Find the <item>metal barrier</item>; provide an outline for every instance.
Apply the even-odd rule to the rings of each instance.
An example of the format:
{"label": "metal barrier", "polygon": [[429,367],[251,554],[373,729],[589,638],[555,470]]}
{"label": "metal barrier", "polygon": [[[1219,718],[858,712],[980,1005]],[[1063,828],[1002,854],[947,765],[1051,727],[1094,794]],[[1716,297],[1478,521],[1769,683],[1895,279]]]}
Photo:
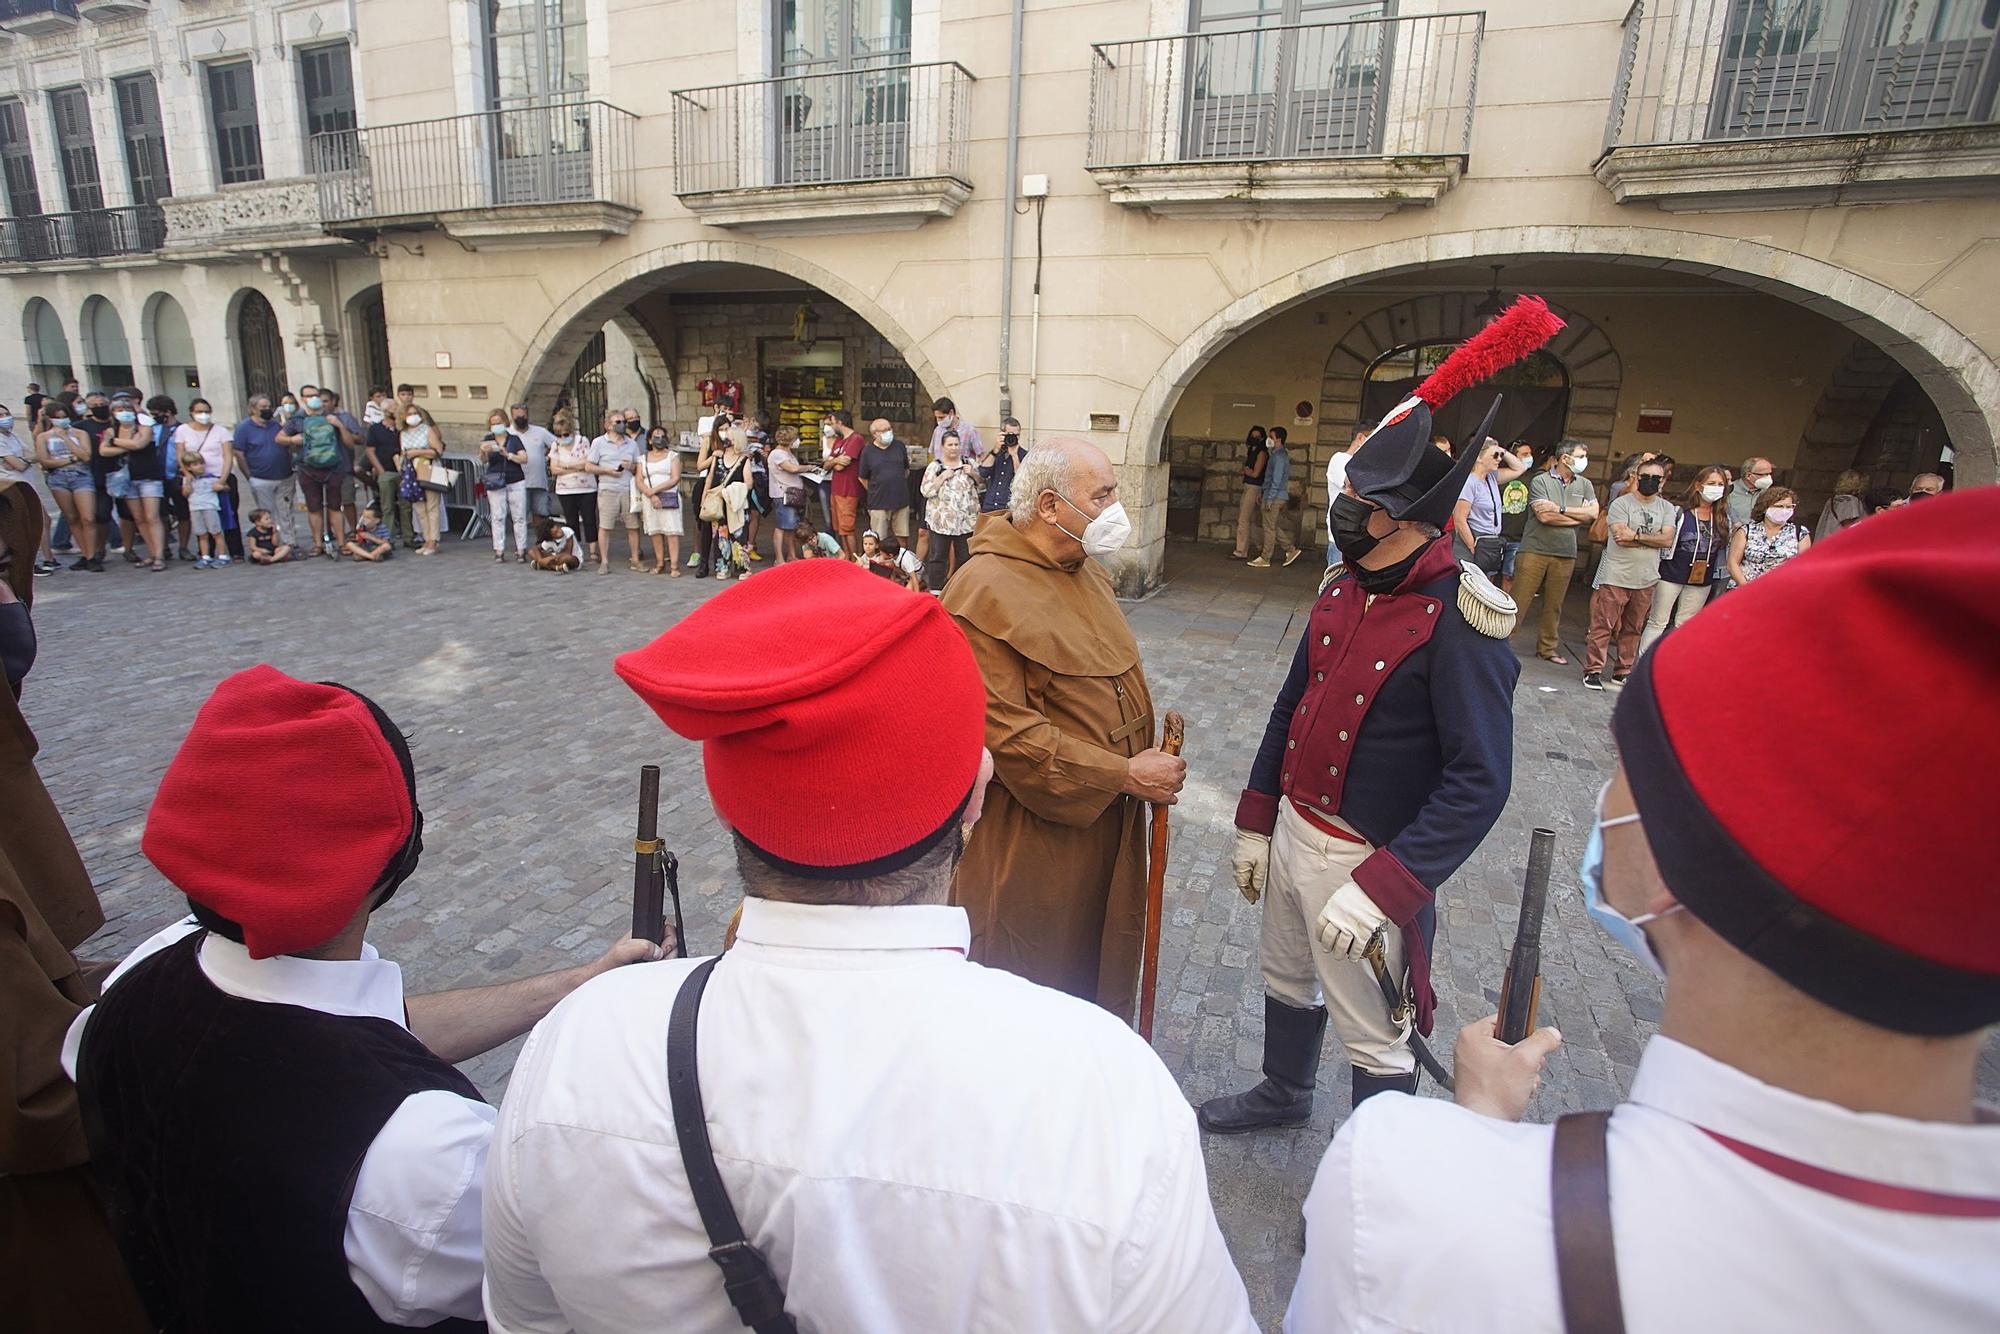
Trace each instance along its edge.
{"label": "metal barrier", "polygon": [[633,155],[635,115],[605,102],[592,100],[517,106],[450,117],[317,134],[310,141],[312,168],[318,184],[322,220],[327,224],[417,216],[509,206],[601,202],[636,208]]}
{"label": "metal barrier", "polygon": [[972,74],[955,62],[874,66],[785,76],[674,92],[675,192],[682,195],[764,187],[950,177],[969,184],[968,147]]}
{"label": "metal barrier", "polygon": [[0,219],[0,262],[35,262],[103,258],[151,253],[160,249],[165,239],[165,223],[161,206],[150,204]]}
{"label": "metal barrier", "polygon": [[1196,33],[1093,45],[1087,163],[1092,168],[1220,161],[1460,155],[1468,152],[1485,13],[1455,12]]}
{"label": "metal barrier", "polygon": [[1929,0],[1635,0],[1624,20],[1624,39],[1604,147],[1765,139],[1942,128],[1994,122],[2000,77],[1993,4]]}

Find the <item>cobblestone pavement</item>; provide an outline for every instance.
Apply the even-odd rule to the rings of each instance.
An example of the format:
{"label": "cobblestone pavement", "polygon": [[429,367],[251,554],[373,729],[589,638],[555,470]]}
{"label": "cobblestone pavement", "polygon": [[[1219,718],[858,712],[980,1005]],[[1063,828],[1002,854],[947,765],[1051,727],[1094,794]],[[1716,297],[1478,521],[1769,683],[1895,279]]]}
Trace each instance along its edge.
{"label": "cobblestone pavement", "polygon": [[[698,748],[669,734],[609,670],[610,657],[655,635],[717,587],[691,578],[556,576],[491,563],[483,543],[448,544],[445,557],[365,567],[317,561],[279,569],[61,574],[38,582],[35,616],[43,647],[24,702],[43,747],[41,768],[94,876],[109,920],[84,954],[115,957],[179,914],[182,905],[139,853],[143,820],[162,769],[216,679],[262,660],[309,679],[336,679],[372,694],[411,733],[427,824],[424,866],[380,916],[370,937],[419,991],[483,983],[590,959],[621,932],[629,916],[630,842],[639,764],[662,764],[662,831],[678,856],[693,951],[713,951],[739,895],[728,850],[700,782]],[[1257,911],[1237,896],[1227,874],[1234,804],[1319,575],[1311,557],[1286,570],[1251,571],[1211,550],[1172,546],[1165,590],[1127,609],[1143,648],[1155,699],[1187,714],[1190,783],[1175,816],[1155,1045],[1194,1101],[1252,1082],[1261,1058],[1261,989],[1256,965]],[[1584,693],[1578,672],[1529,659],[1517,695],[1514,795],[1492,837],[1443,890],[1438,946],[1439,1038],[1490,1008],[1515,920],[1530,828],[1557,830],[1557,880],[1544,941],[1543,1018],[1565,1032],[1529,1116],[1612,1104],[1624,1091],[1660,1012],[1660,985],[1595,931],[1572,884],[1594,797],[1611,764],[1607,722],[1615,695]],[[1299,1207],[1330,1134],[1349,1109],[1345,1062],[1329,1051],[1314,1120],[1308,1129],[1208,1141],[1208,1167],[1219,1216],[1263,1324],[1275,1330],[1303,1251]],[[490,1097],[503,1091],[517,1043],[465,1066]],[[1985,1097],[2000,1094],[2000,1063],[1990,1045],[1980,1078]],[[1564,635],[1580,661],[1580,634]]]}

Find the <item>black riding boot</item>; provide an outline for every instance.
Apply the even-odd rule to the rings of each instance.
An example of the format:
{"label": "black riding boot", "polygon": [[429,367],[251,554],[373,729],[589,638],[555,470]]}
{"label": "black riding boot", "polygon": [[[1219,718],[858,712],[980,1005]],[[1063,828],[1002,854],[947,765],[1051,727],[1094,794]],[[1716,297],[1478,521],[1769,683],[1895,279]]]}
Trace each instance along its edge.
{"label": "black riding boot", "polygon": [[1323,1006],[1303,1010],[1265,997],[1264,1081],[1244,1092],[1211,1099],[1196,1109],[1200,1127],[1214,1133],[1240,1133],[1263,1128],[1303,1126],[1309,1120],[1327,1013]]}
{"label": "black riding boot", "polygon": [[1415,1069],[1405,1075],[1387,1076],[1374,1074],[1354,1065],[1351,1069],[1352,1107],[1357,1108],[1364,1100],[1377,1094],[1391,1091],[1414,1094],[1418,1088],[1419,1074]]}

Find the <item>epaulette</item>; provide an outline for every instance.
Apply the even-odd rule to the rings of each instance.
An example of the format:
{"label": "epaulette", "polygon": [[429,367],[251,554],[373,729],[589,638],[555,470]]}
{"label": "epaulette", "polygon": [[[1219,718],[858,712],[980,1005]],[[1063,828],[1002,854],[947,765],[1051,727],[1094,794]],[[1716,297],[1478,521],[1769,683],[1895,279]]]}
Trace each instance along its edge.
{"label": "epaulette", "polygon": [[1462,560],[1457,603],[1462,616],[1473,629],[1486,636],[1506,640],[1514,630],[1518,617],[1518,608],[1511,596],[1493,584],[1484,571],[1472,562]]}
{"label": "epaulette", "polygon": [[1346,572],[1346,564],[1341,561],[1337,561],[1327,567],[1319,584],[1318,593],[1323,594],[1329,585],[1337,578]]}

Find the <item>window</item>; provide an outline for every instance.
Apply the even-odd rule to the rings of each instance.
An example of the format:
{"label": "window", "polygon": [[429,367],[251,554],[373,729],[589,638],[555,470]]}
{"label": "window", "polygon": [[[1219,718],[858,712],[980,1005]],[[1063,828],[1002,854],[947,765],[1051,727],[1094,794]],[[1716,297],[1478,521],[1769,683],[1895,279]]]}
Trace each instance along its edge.
{"label": "window", "polygon": [[18,100],[0,101],[0,173],[4,173],[4,180],[10,214],[17,219],[36,217],[43,213],[24,105]]}
{"label": "window", "polygon": [[581,98],[588,88],[585,0],[486,0],[489,106],[503,111],[520,105]]}
{"label": "window", "polygon": [[113,84],[125,160],[133,201],[138,204],[153,204],[172,193],[165,143],[164,129],[156,81],[151,73],[116,79]]}
{"label": "window", "polygon": [[263,180],[264,170],[252,67],[248,60],[205,66],[219,179],[223,185]]}
{"label": "window", "polygon": [[349,45],[345,41],[321,46],[302,48],[296,53],[302,81],[302,95],[308,136],[354,130],[357,124]]}
{"label": "window", "polygon": [[911,0],[775,0],[778,72],[786,81],[782,86],[783,127],[777,178],[784,184],[896,178],[907,174],[909,159]]}
{"label": "window", "polygon": [[61,166],[68,209],[73,212],[102,211],[104,202],[87,95],[81,87],[52,90],[49,97],[57,150]]}

